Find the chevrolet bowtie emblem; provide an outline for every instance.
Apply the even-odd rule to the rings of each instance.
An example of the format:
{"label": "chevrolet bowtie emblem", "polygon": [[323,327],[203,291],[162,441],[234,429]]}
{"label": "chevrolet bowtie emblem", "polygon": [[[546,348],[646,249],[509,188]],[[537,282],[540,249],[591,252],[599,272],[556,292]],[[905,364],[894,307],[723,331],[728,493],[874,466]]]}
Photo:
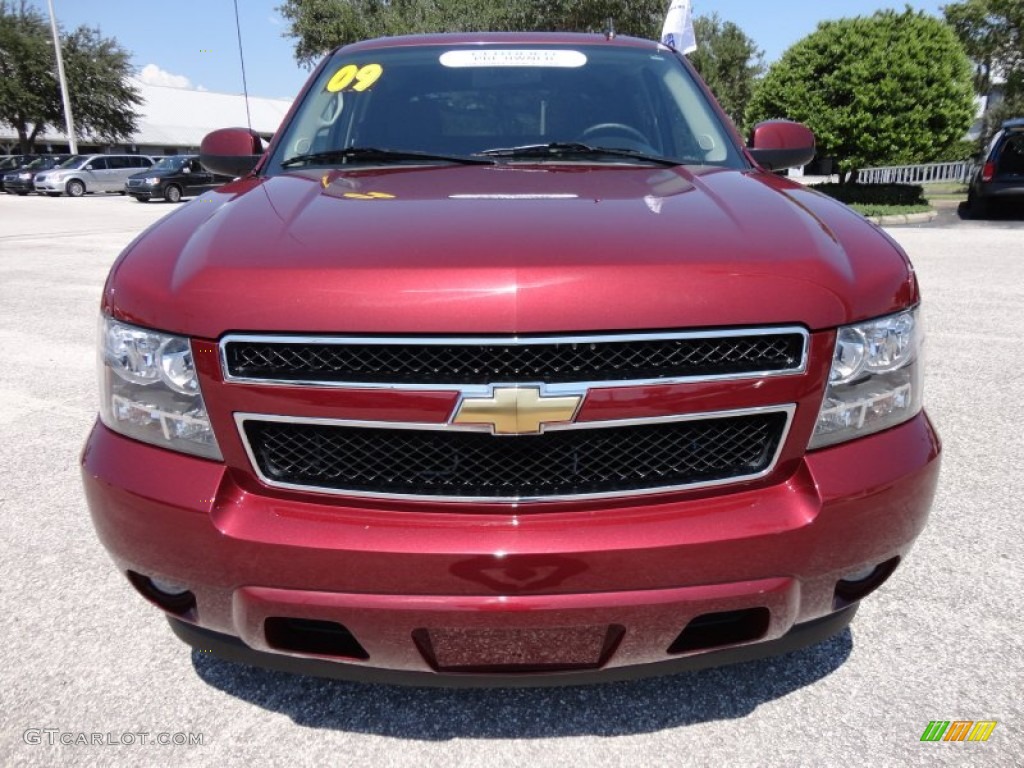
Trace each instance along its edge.
{"label": "chevrolet bowtie emblem", "polygon": [[465,397],[459,405],[452,420],[453,425],[487,425],[495,435],[538,434],[543,424],[571,422],[582,400],[583,395],[554,396],[548,397],[542,395],[539,387],[494,387],[491,397]]}

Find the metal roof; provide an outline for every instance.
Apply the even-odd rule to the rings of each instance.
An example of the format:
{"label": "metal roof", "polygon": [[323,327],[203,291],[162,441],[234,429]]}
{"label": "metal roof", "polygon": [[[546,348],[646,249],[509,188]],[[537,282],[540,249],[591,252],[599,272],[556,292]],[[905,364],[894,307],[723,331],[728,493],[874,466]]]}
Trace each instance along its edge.
{"label": "metal roof", "polygon": [[[130,77],[127,81],[137,89],[143,102],[138,108],[138,130],[130,140],[121,143],[150,146],[198,146],[206,134],[219,128],[245,126],[247,122],[245,99],[241,94],[230,94],[147,84]],[[291,105],[291,100],[249,97],[249,105],[253,129],[262,134],[272,134],[276,131]],[[37,142],[66,142],[66,135],[58,126],[52,126],[37,137]],[[0,123],[0,140],[16,140],[16,133],[11,126]]]}

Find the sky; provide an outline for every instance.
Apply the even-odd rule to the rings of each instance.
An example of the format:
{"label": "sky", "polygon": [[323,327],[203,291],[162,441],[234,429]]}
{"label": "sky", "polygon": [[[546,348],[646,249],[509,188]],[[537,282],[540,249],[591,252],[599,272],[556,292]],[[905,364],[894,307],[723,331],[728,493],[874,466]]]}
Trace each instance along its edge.
{"label": "sky", "polygon": [[[227,93],[243,92],[233,0],[176,0],[169,2],[130,0],[53,0],[58,22],[67,30],[83,24],[99,28],[104,36],[114,38],[132,54],[131,61],[141,79],[152,84],[203,89]],[[907,2],[903,0],[786,0],[777,3],[764,0],[693,0],[694,15],[709,15],[715,11],[724,20],[737,24],[764,51],[767,63],[777,60],[788,47],[814,30],[821,20],[870,14],[882,8],[904,9],[905,5],[941,17],[941,6],[953,0]],[[294,60],[294,40],[285,36],[288,27],[276,9],[282,0],[237,0],[248,91],[253,96],[293,99],[310,74]],[[48,12],[46,0],[30,0],[45,16]]]}

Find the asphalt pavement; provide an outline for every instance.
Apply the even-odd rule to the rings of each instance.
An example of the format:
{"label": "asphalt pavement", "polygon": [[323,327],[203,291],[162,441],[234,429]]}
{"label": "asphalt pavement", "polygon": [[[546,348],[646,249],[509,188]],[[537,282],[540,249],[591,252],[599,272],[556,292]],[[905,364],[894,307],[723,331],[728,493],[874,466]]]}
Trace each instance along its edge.
{"label": "asphalt pavement", "polygon": [[[144,226],[177,207],[117,197],[57,199],[0,195],[0,508],[4,526],[0,560],[0,764],[15,766],[206,765],[491,766],[783,766],[1024,765],[1024,570],[1020,548],[1024,539],[1024,442],[1021,438],[1024,346],[1024,219],[968,222],[942,215],[929,225],[889,229],[916,264],[924,294],[927,329],[926,404],[945,444],[942,476],[930,523],[909,557],[886,586],[865,601],[850,629],[822,644],[774,659],[638,682],[556,689],[446,690],[374,686],[298,677],[239,666],[193,651],[173,638],[161,615],[133,592],[111,563],[92,530],[78,475],[78,455],[97,408],[94,335],[102,281],[117,254]],[[931,720],[998,721],[987,742],[921,742],[920,737]]]}

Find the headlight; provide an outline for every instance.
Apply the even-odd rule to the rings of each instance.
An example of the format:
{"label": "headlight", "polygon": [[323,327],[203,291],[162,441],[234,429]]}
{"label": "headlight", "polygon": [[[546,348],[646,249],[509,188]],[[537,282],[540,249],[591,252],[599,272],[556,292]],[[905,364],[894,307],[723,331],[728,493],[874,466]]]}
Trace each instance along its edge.
{"label": "headlight", "polygon": [[159,446],[217,460],[222,459],[204,404],[188,339],[124,324],[104,316],[100,324],[99,359],[101,384],[101,420],[109,428],[124,435]]}
{"label": "headlight", "polygon": [[149,185],[158,185],[161,180],[157,177],[150,177],[145,179],[144,178],[144,182]]}
{"label": "headlight", "polygon": [[29,172],[24,172],[26,173],[22,173],[18,174],[18,178],[24,180],[32,179],[31,178],[33,173]]}
{"label": "headlight", "polygon": [[921,345],[923,337],[918,310],[915,309],[839,329],[828,384],[816,427],[808,448],[819,448],[884,430],[908,420],[920,412],[922,405]]}

